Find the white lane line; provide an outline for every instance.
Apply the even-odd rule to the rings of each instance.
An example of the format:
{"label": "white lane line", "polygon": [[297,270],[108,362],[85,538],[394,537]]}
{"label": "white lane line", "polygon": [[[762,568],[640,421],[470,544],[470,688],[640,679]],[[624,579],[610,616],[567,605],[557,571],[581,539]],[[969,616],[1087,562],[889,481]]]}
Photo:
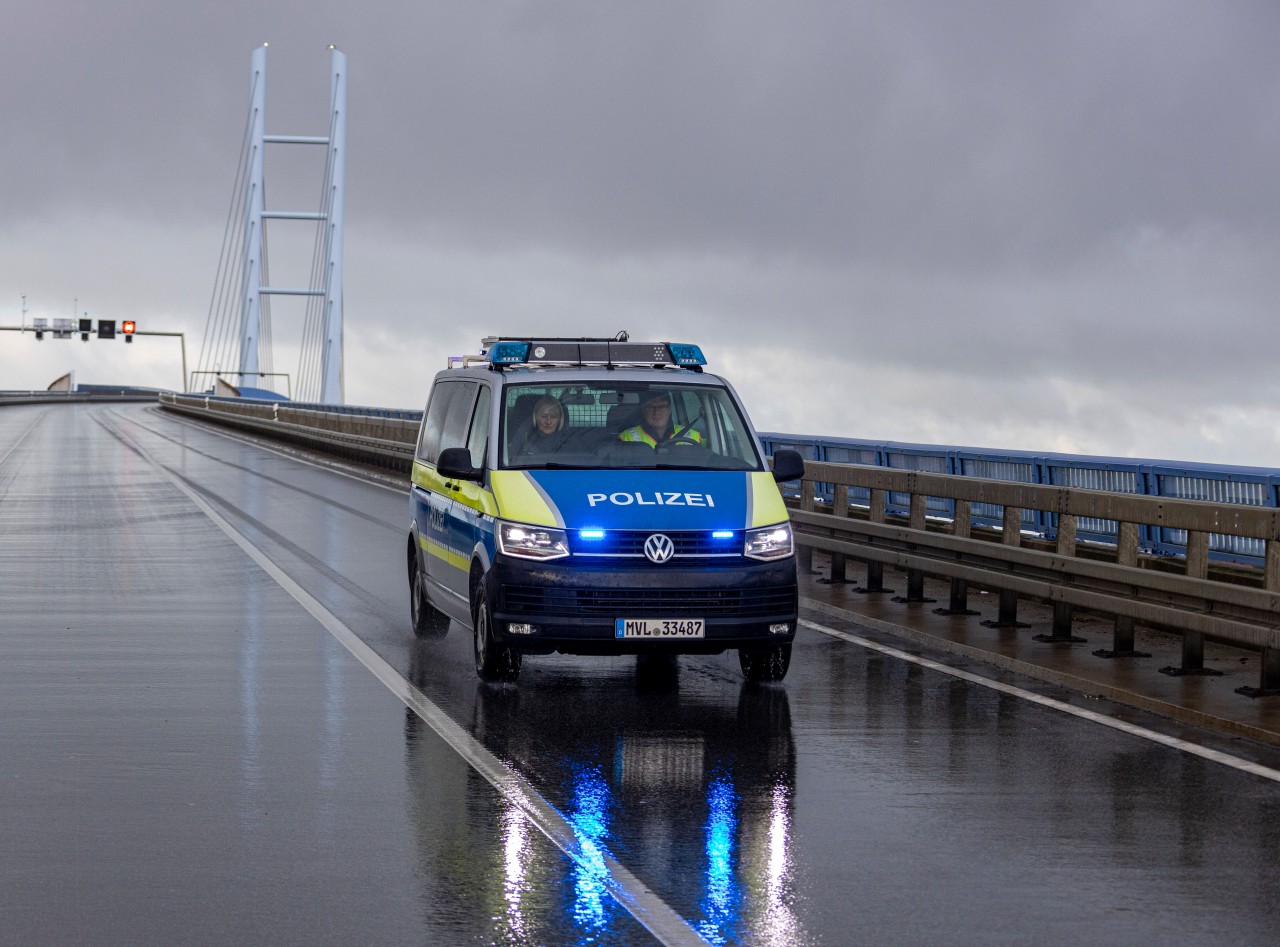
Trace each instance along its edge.
{"label": "white lane line", "polygon": [[44,419],[46,412],[42,411],[37,416],[27,428],[18,437],[8,450],[0,458],[0,465],[3,465],[25,440],[34,428]]}
{"label": "white lane line", "polygon": [[1280,771],[1215,750],[1157,732],[1020,688],[980,676],[896,649],[865,638],[805,619],[800,619],[799,624],[810,629],[913,664],[933,670],[1090,721],[1270,780],[1280,782]]}
{"label": "white lane line", "polygon": [[619,904],[664,945],[708,945],[689,923],[615,859],[597,849],[586,853],[570,824],[513,767],[497,758],[400,674],[322,604],[298,584],[180,478],[140,449],[144,457],[341,643],[354,656],[512,804],[517,805],[552,843],[586,870],[597,876],[603,867],[606,875],[599,880]]}
{"label": "white lane line", "polygon": [[[220,429],[216,425],[183,415],[161,414],[166,419],[187,423],[209,434],[227,439],[246,446],[250,446],[289,460],[351,479],[363,484],[375,486],[405,496],[412,484],[407,476],[403,483],[391,482],[394,478],[390,474],[384,475],[372,471],[356,470],[346,467],[336,460],[331,463],[320,462],[304,455],[283,449],[247,435]],[[143,425],[138,425],[147,430],[152,430]]]}

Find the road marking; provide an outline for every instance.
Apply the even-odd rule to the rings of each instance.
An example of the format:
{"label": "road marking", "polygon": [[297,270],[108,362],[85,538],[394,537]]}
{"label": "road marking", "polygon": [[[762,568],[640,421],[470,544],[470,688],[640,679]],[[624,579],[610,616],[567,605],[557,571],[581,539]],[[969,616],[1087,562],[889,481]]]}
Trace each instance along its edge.
{"label": "road marking", "polygon": [[704,947],[709,943],[681,916],[613,857],[597,850],[587,854],[570,824],[514,767],[496,757],[384,660],[343,622],[301,586],[177,475],[135,444],[135,450],[194,503],[220,529],[289,594],[381,682],[432,729],[500,793],[521,810],[552,843],[585,870],[596,874],[603,863],[607,876],[599,880],[617,903],[666,946],[697,945]]}
{"label": "road marking", "polygon": [[[367,485],[372,485],[402,495],[407,494],[411,483],[407,475],[402,483],[390,475],[347,467],[337,460],[326,462],[270,444],[243,432],[221,429],[214,423],[184,415],[161,413],[162,418],[187,423],[207,433],[259,449],[296,462],[345,477]],[[160,434],[144,425],[138,425],[155,433]]]}
{"label": "road marking", "polygon": [[3,465],[24,441],[31,432],[45,417],[45,412],[40,412],[28,427],[18,437],[6,452],[0,458],[0,465]]}
{"label": "road marking", "polygon": [[810,629],[913,664],[936,671],[1087,720],[1267,779],[1280,783],[1280,771],[1218,751],[1163,734],[1046,696],[958,669],[890,647],[868,639],[805,619],[800,619],[799,624]]}

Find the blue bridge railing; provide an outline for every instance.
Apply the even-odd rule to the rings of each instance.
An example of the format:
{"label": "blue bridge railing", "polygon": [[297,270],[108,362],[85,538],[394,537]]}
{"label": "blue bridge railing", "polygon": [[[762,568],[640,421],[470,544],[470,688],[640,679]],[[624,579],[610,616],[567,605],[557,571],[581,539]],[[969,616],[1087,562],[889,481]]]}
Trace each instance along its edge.
{"label": "blue bridge railing", "polygon": [[[1171,461],[1011,451],[996,451],[950,446],[808,436],[780,433],[761,433],[761,439],[768,455],[781,448],[794,449],[807,459],[819,462],[853,464],[1083,489],[1274,508],[1280,505],[1280,469],[1185,463]],[[1214,534],[1209,541],[1212,558],[1258,566],[1265,555],[1263,540]],[[1139,542],[1148,554],[1185,556],[1185,531],[1142,525]],[[1114,521],[1084,518],[1077,523],[1078,539],[1114,544],[1119,529]],[[1057,536],[1057,515],[1049,512],[1024,511],[1023,529],[1051,540]],[[1003,511],[999,506],[974,504],[971,513],[975,524],[1001,527]],[[930,497],[928,515],[949,520],[953,513],[951,501]],[[893,493],[887,497],[887,512],[906,516],[909,511],[909,496]],[[833,485],[818,483],[814,494],[821,502],[834,502]],[[869,504],[869,490],[850,490],[850,503]]]}

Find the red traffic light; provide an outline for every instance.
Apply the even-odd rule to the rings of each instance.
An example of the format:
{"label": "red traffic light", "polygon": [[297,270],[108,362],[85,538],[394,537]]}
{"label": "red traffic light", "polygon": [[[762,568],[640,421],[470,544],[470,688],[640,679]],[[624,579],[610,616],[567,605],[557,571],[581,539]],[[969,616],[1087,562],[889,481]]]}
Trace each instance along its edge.
{"label": "red traffic light", "polygon": [[136,321],[126,320],[122,322],[121,330],[123,334],[128,335],[134,334],[136,330]]}

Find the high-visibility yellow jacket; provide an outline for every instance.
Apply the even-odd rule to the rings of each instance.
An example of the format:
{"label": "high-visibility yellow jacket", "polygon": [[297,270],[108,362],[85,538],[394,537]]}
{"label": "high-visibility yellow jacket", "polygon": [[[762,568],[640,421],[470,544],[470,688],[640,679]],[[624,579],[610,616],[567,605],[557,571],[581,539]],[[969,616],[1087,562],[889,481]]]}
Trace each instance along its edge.
{"label": "high-visibility yellow jacket", "polygon": [[[622,431],[618,436],[619,440],[630,442],[638,442],[647,444],[651,447],[657,447],[658,443],[646,430],[642,424]],[[688,427],[675,426],[669,440],[683,435],[687,440],[700,444],[702,439],[700,433],[693,429]]]}

